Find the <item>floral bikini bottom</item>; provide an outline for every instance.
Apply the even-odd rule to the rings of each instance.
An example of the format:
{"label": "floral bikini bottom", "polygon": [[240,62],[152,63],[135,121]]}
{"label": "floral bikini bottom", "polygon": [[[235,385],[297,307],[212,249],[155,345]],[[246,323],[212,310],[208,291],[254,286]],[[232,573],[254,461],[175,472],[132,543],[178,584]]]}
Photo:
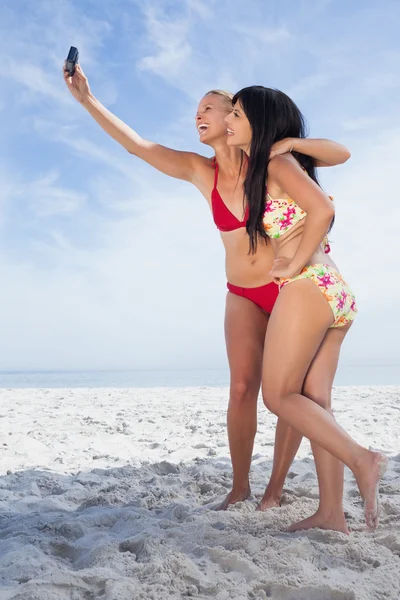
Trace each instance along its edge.
{"label": "floral bikini bottom", "polygon": [[304,267],[300,274],[291,278],[286,279],[282,278],[279,284],[280,289],[289,283],[297,280],[306,279],[310,279],[316,284],[327,300],[333,312],[334,320],[331,328],[343,326],[354,320],[357,309],[354,295],[351,290],[338,271],[331,266],[326,264],[316,264]]}

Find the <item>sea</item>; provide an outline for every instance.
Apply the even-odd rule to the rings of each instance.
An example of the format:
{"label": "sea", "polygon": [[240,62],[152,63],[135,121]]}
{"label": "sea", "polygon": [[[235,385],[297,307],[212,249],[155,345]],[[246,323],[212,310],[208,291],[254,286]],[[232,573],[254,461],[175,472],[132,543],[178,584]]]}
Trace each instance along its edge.
{"label": "sea", "polygon": [[[0,371],[0,388],[152,388],[167,387],[171,388],[190,387],[224,387],[229,385],[229,368],[193,368],[191,369],[141,369],[119,370],[41,370]],[[400,363],[391,363],[365,362],[356,364],[343,364],[339,366],[335,381],[336,386],[359,385],[400,385]]]}

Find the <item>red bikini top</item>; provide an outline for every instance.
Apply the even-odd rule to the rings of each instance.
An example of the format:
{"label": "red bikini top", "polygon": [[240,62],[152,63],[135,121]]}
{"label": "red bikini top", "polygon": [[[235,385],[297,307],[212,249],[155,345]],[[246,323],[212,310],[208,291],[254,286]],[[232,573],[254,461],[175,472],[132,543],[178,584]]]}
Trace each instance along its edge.
{"label": "red bikini top", "polygon": [[219,231],[226,232],[236,230],[245,226],[249,217],[249,208],[247,204],[243,221],[241,221],[231,212],[222,199],[217,189],[218,175],[218,164],[214,156],[213,161],[213,165],[215,169],[214,186],[211,195],[212,212],[214,221]]}

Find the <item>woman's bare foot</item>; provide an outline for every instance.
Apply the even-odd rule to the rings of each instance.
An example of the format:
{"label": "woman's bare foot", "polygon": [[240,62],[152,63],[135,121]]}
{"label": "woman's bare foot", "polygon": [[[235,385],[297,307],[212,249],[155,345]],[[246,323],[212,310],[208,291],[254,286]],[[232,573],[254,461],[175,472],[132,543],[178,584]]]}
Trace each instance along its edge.
{"label": "woman's bare foot", "polygon": [[226,497],[222,503],[214,509],[218,511],[223,510],[227,510],[228,506],[235,503],[239,502],[244,501],[250,496],[251,492],[250,487],[245,488],[247,489],[242,490],[238,490],[232,489],[230,493]]}
{"label": "woman's bare foot", "polygon": [[314,515],[299,522],[292,524],[288,529],[289,532],[294,532],[296,531],[317,528],[328,530],[338,531],[348,535],[350,534],[343,512],[333,513],[324,513],[317,511]]}
{"label": "woman's bare foot", "polygon": [[257,506],[255,511],[260,511],[262,512],[270,508],[277,507],[281,507],[281,494],[278,494],[269,492],[267,488],[261,500]]}
{"label": "woman's bare foot", "polygon": [[379,501],[379,487],[380,481],[386,471],[388,463],[387,457],[381,453],[367,450],[362,459],[360,459],[354,472],[361,495],[364,501],[364,510],[367,527],[372,530],[376,529],[379,523],[380,502]]}

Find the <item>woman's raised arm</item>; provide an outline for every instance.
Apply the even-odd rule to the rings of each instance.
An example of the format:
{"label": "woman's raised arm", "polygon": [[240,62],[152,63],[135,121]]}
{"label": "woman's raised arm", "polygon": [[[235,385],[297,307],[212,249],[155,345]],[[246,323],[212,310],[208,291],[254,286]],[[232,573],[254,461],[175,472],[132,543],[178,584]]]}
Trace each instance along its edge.
{"label": "woman's raised arm", "polygon": [[140,158],[166,175],[191,182],[193,181],[196,169],[203,157],[195,153],[174,150],[153,142],[144,139],[125,123],[113,114],[92,95],[88,81],[81,67],[78,64],[72,77],[64,70],[64,79],[69,90],[75,99],[82,105],[105,132],[126,149],[130,153]]}

